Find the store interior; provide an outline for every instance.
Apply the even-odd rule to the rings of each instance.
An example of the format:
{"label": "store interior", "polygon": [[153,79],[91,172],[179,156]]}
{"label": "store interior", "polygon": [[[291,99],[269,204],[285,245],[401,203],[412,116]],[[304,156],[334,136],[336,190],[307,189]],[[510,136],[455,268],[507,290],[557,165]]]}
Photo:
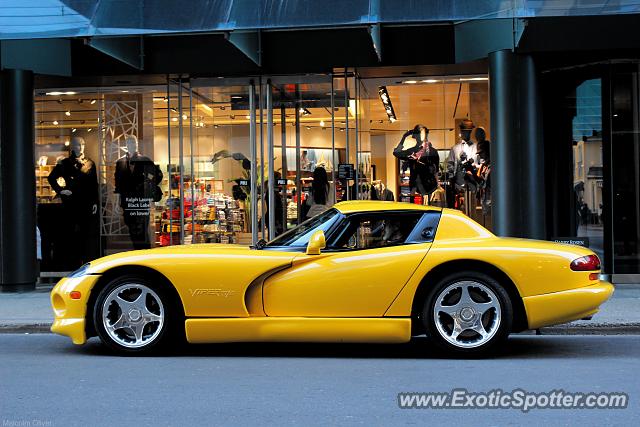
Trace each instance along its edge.
{"label": "store interior", "polygon": [[[254,228],[260,238],[269,239],[304,220],[304,209],[316,167],[325,168],[336,200],[379,198],[383,188],[394,200],[459,208],[485,225],[490,226],[490,200],[482,200],[478,190],[447,199],[447,159],[452,148],[461,141],[461,123],[472,120],[471,141],[477,128],[485,129],[487,140],[491,137],[487,77],[482,75],[463,76],[362,79],[350,75],[254,81],[256,97],[251,109],[251,85],[246,82],[201,80],[171,81],[166,85],[37,90],[35,110],[38,221],[43,243],[43,269],[68,269],[94,255],[102,255],[136,248],[198,243],[224,243],[251,244]],[[438,153],[437,188],[425,195],[409,186],[409,171],[393,153],[405,133],[419,124],[429,129],[427,139]],[[86,208],[88,219],[78,219],[68,208],[81,202],[55,192],[49,176],[64,160],[71,157],[81,179],[84,169],[95,168],[97,209]],[[275,228],[269,233],[268,199],[268,176],[273,176],[274,194],[282,201],[275,204]],[[143,184],[128,192],[116,176],[119,170],[135,178],[139,171]],[[256,183],[250,181],[252,152],[252,111],[255,115]],[[56,172],[58,188],[71,188],[72,175],[65,180]],[[87,242],[82,250],[71,248],[73,240],[83,237]],[[343,180],[339,165],[355,165]],[[252,197],[256,197],[257,212],[251,212]],[[79,146],[79,157],[72,153]]]}

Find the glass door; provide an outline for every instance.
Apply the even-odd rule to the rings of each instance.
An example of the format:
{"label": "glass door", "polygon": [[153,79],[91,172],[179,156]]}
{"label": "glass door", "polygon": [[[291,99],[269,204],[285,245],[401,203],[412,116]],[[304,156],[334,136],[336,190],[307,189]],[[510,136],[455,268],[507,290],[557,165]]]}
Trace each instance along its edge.
{"label": "glass door", "polygon": [[615,280],[622,283],[637,282],[640,275],[640,66],[637,64],[611,65],[606,87],[606,124],[605,128],[609,143],[606,149],[604,174],[610,202],[603,212],[601,204],[598,211],[597,199],[592,216],[601,212],[612,234],[608,240],[610,257]]}
{"label": "glass door", "polygon": [[[265,179],[264,216],[264,222],[269,239],[274,237],[335,203],[337,164],[341,161],[340,154],[344,143],[336,140],[334,121],[334,92],[330,76],[321,75],[317,76],[295,76],[263,78],[264,85],[263,89],[265,108],[263,132],[265,147]],[[320,196],[314,198],[314,183],[319,188],[325,188]],[[272,208],[270,200],[276,200]]]}
{"label": "glass door", "polygon": [[259,238],[257,225],[259,212],[256,186],[260,185],[260,174],[257,168],[256,131],[256,85],[247,79],[230,80],[195,79],[183,84],[181,102],[176,106],[178,129],[170,151],[176,155],[174,169],[177,173],[172,179],[175,204],[179,210],[170,221],[178,221],[180,234],[178,240],[172,243],[216,243],[249,245],[255,243]]}

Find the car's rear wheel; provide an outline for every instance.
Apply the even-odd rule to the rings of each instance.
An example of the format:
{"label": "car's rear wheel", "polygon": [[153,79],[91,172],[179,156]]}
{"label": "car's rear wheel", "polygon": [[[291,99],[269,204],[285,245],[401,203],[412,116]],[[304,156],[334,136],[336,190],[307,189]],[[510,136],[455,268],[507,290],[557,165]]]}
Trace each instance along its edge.
{"label": "car's rear wheel", "polygon": [[130,354],[151,352],[160,348],[171,339],[172,326],[177,320],[174,305],[164,287],[153,284],[149,281],[139,276],[123,276],[113,280],[100,291],[94,307],[94,323],[98,336],[105,345],[118,352]]}
{"label": "car's rear wheel", "polygon": [[513,316],[513,308],[507,291],[494,279],[486,274],[475,272],[461,272],[444,277],[433,288],[426,299],[423,314],[426,330],[431,339],[442,348],[457,353],[471,354],[485,353],[494,349],[496,345],[506,339],[511,329]]}

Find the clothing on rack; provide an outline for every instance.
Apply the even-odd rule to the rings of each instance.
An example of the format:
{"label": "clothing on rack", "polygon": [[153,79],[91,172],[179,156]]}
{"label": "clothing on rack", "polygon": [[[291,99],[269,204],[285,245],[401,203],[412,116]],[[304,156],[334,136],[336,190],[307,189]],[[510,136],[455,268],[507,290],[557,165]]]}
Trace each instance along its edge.
{"label": "clothing on rack", "polygon": [[394,193],[390,190],[380,181],[376,182],[374,180],[374,184],[371,188],[371,200],[391,201],[395,201]]}

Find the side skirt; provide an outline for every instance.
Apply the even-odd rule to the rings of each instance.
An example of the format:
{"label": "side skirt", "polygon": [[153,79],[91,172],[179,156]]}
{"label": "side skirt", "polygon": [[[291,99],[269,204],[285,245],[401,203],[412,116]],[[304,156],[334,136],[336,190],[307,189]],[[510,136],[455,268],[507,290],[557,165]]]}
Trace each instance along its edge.
{"label": "side skirt", "polygon": [[250,318],[209,318],[187,319],[185,323],[187,340],[191,343],[259,342],[334,342],[357,343],[401,343],[408,342],[411,337],[411,318],[316,318],[294,317],[252,317]]}

